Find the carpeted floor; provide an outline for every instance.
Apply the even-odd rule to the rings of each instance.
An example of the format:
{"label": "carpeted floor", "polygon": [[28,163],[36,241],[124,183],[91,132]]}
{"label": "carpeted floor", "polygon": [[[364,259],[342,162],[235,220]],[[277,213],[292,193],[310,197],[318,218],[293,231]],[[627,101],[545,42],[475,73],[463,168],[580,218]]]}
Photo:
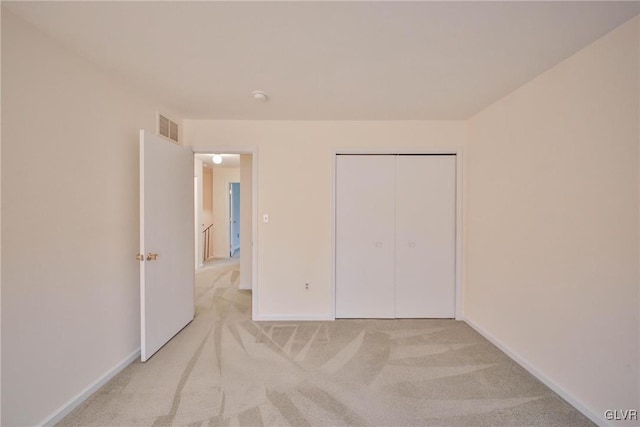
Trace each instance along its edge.
{"label": "carpeted floor", "polygon": [[196,315],[195,320],[146,363],[133,363],[63,420],[59,426],[86,425],[131,426],[137,425],[248,426],[586,426],[592,423],[464,323],[450,320],[340,320],[333,322],[269,322],[255,323],[251,321],[251,293],[237,290],[239,271],[238,259],[210,264],[196,275]]}

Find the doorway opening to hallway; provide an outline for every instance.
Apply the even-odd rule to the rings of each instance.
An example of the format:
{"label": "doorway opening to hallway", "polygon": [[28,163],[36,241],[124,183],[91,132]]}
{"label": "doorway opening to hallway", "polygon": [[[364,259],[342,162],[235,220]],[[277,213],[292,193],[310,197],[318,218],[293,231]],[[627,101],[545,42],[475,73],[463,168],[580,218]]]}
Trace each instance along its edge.
{"label": "doorway opening to hallway", "polygon": [[234,259],[239,260],[240,275],[236,277],[239,289],[252,290],[253,272],[253,198],[253,154],[225,152],[199,152],[194,154],[195,232],[196,271],[212,264]]}

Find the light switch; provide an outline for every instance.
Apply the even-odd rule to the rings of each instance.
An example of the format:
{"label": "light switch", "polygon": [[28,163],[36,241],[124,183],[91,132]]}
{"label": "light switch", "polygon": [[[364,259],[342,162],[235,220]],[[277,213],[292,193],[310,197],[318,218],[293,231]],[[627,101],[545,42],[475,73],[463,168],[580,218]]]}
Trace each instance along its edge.
{"label": "light switch", "polygon": [[263,214],[263,221],[264,223],[268,223],[269,221],[269,215],[270,214],[267,213]]}

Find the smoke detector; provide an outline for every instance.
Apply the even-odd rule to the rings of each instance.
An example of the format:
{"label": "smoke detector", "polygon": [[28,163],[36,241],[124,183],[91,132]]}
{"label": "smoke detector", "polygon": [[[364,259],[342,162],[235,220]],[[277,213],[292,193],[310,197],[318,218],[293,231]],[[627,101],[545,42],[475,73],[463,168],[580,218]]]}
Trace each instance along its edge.
{"label": "smoke detector", "polygon": [[253,99],[257,101],[262,103],[267,102],[268,98],[267,94],[266,93],[262,91],[256,90],[257,91],[253,91],[252,94]]}

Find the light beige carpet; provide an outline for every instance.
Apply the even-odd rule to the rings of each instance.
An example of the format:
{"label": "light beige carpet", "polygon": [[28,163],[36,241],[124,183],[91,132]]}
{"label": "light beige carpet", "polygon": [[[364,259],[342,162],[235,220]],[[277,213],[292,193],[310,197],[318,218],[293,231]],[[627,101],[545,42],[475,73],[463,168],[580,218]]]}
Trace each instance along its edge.
{"label": "light beige carpet", "polygon": [[592,423],[464,323],[450,320],[340,320],[333,322],[274,322],[258,323],[251,321],[251,293],[237,290],[239,271],[238,259],[206,267],[196,275],[196,316],[193,322],[147,362],[132,364],[63,420],[59,425],[94,425],[127,426],[141,425],[242,426],[585,426]]}

